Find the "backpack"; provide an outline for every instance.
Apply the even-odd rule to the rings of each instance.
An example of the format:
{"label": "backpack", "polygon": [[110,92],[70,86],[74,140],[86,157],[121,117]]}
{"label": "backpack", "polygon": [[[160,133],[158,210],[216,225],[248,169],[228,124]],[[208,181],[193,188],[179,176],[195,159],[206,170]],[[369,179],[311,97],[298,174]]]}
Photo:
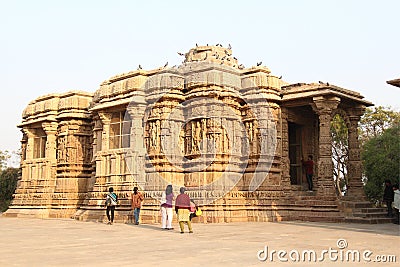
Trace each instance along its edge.
{"label": "backpack", "polygon": [[118,198],[116,194],[114,193],[108,193],[107,195],[106,202],[106,206],[114,206],[118,205]]}

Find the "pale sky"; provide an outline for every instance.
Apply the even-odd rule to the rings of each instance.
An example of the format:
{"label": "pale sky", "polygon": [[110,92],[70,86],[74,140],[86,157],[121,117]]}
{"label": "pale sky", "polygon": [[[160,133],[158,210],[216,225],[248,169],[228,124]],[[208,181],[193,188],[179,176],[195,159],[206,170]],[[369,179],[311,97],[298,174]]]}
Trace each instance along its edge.
{"label": "pale sky", "polygon": [[152,69],[163,65],[168,61],[170,65],[178,64],[183,60],[176,52],[186,52],[197,43],[201,45],[221,43],[225,46],[231,44],[234,56],[247,67],[255,65],[259,60],[273,72],[289,83],[322,81],[360,92],[368,100],[377,105],[391,106],[400,111],[400,89],[386,84],[387,80],[400,78],[400,1],[357,1],[353,0],[311,1],[290,0],[262,1],[121,1],[80,0],[50,1],[18,1],[0,0],[0,60],[1,96],[0,111],[2,116],[0,150],[18,150],[22,136],[16,126],[21,122],[21,113],[29,102],[44,94],[65,92],[72,90],[96,91],[101,82],[117,74],[135,70],[140,63],[144,69]]}

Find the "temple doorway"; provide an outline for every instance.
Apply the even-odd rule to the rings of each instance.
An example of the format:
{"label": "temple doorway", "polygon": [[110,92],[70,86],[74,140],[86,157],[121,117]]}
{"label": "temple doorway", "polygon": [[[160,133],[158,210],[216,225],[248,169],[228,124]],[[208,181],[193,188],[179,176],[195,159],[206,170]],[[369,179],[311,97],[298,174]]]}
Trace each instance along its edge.
{"label": "temple doorway", "polygon": [[290,173],[290,179],[292,185],[302,185],[302,164],[301,160],[302,154],[302,144],[301,140],[302,132],[302,126],[298,124],[289,122],[288,124],[289,146]]}

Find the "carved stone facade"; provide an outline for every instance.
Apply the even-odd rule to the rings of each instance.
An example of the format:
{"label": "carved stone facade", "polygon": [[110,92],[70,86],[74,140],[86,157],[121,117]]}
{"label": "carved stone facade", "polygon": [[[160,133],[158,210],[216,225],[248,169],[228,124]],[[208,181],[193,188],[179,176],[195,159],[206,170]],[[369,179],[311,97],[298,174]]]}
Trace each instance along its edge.
{"label": "carved stone facade", "polygon": [[[186,53],[182,65],[146,71],[141,69],[115,76],[103,82],[94,94],[79,92],[43,96],[30,103],[24,112],[21,127],[24,134],[22,141],[22,176],[11,207],[5,216],[73,217],[83,220],[102,220],[104,216],[104,197],[109,187],[113,186],[121,201],[116,211],[116,221],[131,221],[129,197],[135,185],[146,193],[141,220],[152,222],[159,222],[159,200],[166,185],[173,184],[176,193],[181,185],[186,187],[190,196],[204,211],[204,216],[196,219],[203,222],[268,221],[316,218],[339,221],[341,217],[338,209],[333,208],[337,203],[332,175],[332,143],[329,122],[338,111],[349,123],[349,197],[363,198],[357,126],[365,107],[370,105],[360,94],[329,84],[289,84],[271,73],[269,69],[262,65],[245,68],[232,54],[231,49],[218,46],[198,46]],[[307,193],[305,175],[300,159],[312,154],[316,163],[314,179],[316,192]]]}
{"label": "carved stone facade", "polygon": [[21,127],[23,132],[22,147],[22,159],[21,163],[22,175],[15,193],[11,208],[7,212],[7,216],[22,215],[30,215],[40,217],[68,217],[74,214],[77,208],[85,199],[87,192],[87,181],[91,176],[92,168],[91,164],[92,142],[92,122],[88,108],[92,100],[92,93],[73,91],[63,94],[53,94],[40,97],[30,103],[24,111]]}

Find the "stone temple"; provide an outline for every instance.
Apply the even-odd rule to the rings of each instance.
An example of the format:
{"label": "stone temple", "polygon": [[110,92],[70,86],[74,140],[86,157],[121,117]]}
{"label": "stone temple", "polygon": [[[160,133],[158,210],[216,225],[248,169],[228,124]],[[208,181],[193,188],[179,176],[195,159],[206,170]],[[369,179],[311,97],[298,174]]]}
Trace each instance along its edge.
{"label": "stone temple", "polygon": [[[234,57],[231,49],[218,44],[214,46],[197,46],[185,54],[181,65],[171,67],[167,65],[153,70],[144,70],[140,67],[136,70],[114,76],[103,82],[95,93],[76,91],[42,96],[29,103],[22,115],[22,173],[11,207],[4,216],[64,217],[82,220],[104,220],[104,201],[106,192],[111,185],[119,196],[120,204],[116,210],[116,221],[128,222],[132,220],[129,198],[134,186],[138,186],[146,195],[140,219],[144,222],[159,222],[159,201],[166,185],[173,184],[176,196],[180,186],[185,186],[190,196],[204,211],[197,221],[206,222],[306,220],[325,221],[366,220],[369,205],[364,196],[357,126],[366,106],[372,105],[358,93],[325,82],[288,84],[260,63],[247,68]],[[332,141],[329,124],[335,114],[340,114],[348,126],[348,169],[349,186],[346,197],[337,196],[333,180]],[[309,155],[314,157],[314,192],[308,192],[305,174],[301,161]]]}

